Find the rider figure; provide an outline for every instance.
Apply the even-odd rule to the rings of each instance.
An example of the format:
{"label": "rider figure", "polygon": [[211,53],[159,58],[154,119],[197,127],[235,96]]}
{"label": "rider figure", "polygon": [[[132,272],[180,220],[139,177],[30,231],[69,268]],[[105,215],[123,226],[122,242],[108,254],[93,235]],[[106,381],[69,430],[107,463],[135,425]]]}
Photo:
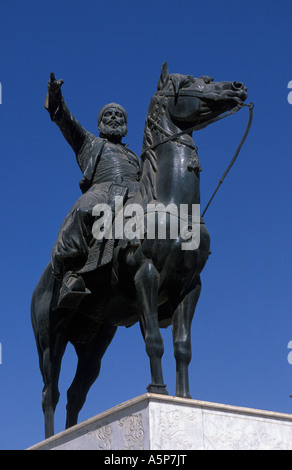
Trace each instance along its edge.
{"label": "rider figure", "polygon": [[113,199],[115,194],[122,195],[124,201],[136,193],[140,176],[140,161],[137,156],[122,143],[122,139],[127,133],[127,114],[123,107],[115,103],[106,104],[98,113],[98,128],[100,132],[98,137],[85,130],[68,109],[61,92],[62,80],[56,80],[53,73],[51,73],[45,105],[52,120],[57,124],[65,138],[73,149],[79,166],[83,174],[80,184],[82,195],[73,206],[63,221],[51,254],[51,260],[54,274],[58,280],[62,281],[58,306],[67,308],[70,304],[70,295],[72,300],[72,295],[79,293],[79,300],[89,293],[82,278],[78,273],[87,263],[90,247],[93,243],[92,228],[95,219],[92,214],[93,207],[99,203],[106,203],[113,207]]}

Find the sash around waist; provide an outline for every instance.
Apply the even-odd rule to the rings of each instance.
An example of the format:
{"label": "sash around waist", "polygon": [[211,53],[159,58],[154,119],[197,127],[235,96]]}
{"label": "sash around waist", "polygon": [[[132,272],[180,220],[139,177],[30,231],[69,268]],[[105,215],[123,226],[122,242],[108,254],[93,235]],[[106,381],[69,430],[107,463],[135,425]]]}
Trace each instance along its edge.
{"label": "sash around waist", "polygon": [[[112,182],[116,180],[121,180],[126,181],[126,180],[134,182],[140,180],[140,173],[139,168],[135,167],[134,165],[129,163],[125,161],[126,162],[119,162],[119,164],[114,164],[111,166],[106,165],[102,165],[102,162],[98,165],[95,174],[93,178],[92,184],[97,184],[107,182]],[[116,161],[112,163],[117,163]]]}

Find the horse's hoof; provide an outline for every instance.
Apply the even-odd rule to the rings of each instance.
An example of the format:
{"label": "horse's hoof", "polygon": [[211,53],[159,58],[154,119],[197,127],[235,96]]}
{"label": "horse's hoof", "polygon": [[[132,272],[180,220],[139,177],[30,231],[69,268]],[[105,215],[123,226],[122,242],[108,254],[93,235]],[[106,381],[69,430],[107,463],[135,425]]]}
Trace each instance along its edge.
{"label": "horse's hoof", "polygon": [[189,392],[187,393],[176,393],[176,397],[190,399],[192,399],[192,397],[190,393]]}
{"label": "horse's hoof", "polygon": [[166,385],[162,384],[149,384],[147,388],[147,391],[150,393],[158,394],[169,395],[169,394],[166,388]]}

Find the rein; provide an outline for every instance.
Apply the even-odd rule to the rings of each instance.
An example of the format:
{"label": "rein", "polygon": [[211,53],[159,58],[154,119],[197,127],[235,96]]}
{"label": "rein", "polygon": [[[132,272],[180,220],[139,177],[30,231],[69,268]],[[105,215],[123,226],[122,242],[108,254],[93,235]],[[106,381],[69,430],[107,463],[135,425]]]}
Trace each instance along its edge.
{"label": "rein", "polygon": [[249,108],[249,117],[247,125],[245,131],[241,140],[236,150],[234,155],[227,168],[220,179],[218,184],[210,199],[205,208],[202,214],[202,218],[204,216],[213,199],[224,180],[234,163],[245,141],[250,129],[252,121],[253,115],[254,102],[249,104],[245,104],[242,106],[245,106]]}
{"label": "rein", "polygon": [[[218,184],[203,212],[202,217],[204,216],[213,199],[228,173],[236,160],[249,132],[252,123],[254,103],[247,104],[243,103],[239,103],[233,108],[229,111],[208,121],[208,122],[193,126],[189,128],[172,135],[167,132],[157,123],[148,115],[147,120],[152,124],[159,130],[167,136],[156,143],[145,148],[141,154],[141,158],[147,151],[154,149],[163,144],[167,142],[172,141],[183,135],[188,134],[194,131],[200,130],[206,127],[210,124],[214,123],[231,115],[234,114],[242,108],[247,106],[249,109],[249,117],[247,125],[245,131],[241,140],[236,150],[234,155],[227,168],[220,179]],[[168,96],[173,96],[173,93],[164,92],[161,94]]]}

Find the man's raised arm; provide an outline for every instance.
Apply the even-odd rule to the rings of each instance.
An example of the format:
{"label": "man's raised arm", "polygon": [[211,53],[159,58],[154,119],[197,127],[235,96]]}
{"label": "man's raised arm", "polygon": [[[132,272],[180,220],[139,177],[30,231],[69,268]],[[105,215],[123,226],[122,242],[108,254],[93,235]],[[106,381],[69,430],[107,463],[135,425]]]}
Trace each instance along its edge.
{"label": "man's raised arm", "polygon": [[50,73],[50,80],[48,83],[48,92],[45,101],[44,106],[50,114],[51,120],[57,124],[65,138],[73,149],[76,155],[80,151],[87,133],[87,132],[73,116],[65,102],[61,91],[61,87],[64,82],[63,80],[56,80],[54,73]]}

